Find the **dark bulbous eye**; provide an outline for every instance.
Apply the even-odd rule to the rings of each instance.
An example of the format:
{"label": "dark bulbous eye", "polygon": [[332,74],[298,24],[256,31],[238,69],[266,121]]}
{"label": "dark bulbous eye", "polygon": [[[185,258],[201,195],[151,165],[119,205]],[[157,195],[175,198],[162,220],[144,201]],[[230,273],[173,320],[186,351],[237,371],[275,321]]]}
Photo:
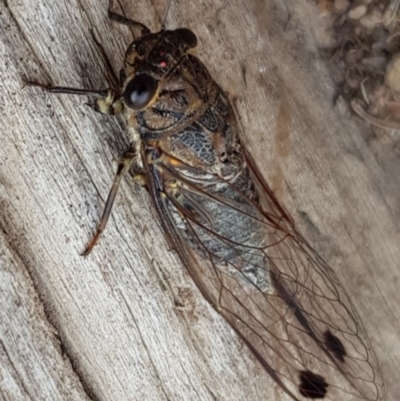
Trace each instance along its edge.
{"label": "dark bulbous eye", "polygon": [[152,77],[146,74],[141,74],[133,78],[127,85],[123,95],[125,104],[130,108],[137,110],[142,109],[148,105],[153,98],[157,90],[157,81]]}
{"label": "dark bulbous eye", "polygon": [[190,30],[186,28],[180,28],[175,30],[175,32],[179,40],[185,43],[189,48],[193,48],[197,46],[197,38],[195,34]]}

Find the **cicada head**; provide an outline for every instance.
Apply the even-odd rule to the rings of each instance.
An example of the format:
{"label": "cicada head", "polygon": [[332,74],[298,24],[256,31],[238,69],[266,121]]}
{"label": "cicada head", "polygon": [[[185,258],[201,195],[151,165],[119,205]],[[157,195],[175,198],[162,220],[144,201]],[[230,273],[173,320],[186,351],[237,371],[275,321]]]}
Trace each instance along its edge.
{"label": "cicada head", "polygon": [[197,37],[192,31],[186,28],[180,28],[175,30],[163,30],[156,33],[149,33],[142,36],[132,42],[127,49],[125,56],[125,65],[127,74],[133,75],[143,73],[152,73],[156,79],[161,79],[180,59],[184,55],[197,46]]}
{"label": "cicada head", "polygon": [[125,72],[126,78],[124,88],[124,101],[127,107],[133,110],[141,110],[147,107],[154,102],[165,86],[167,77],[185,55],[197,45],[197,39],[195,35],[191,30],[185,28],[181,28],[171,31],[161,31],[157,33],[150,33],[143,36],[131,43],[126,52],[125,61]]}
{"label": "cicada head", "polygon": [[169,131],[178,129],[200,112],[200,108],[205,104],[210,96],[209,86],[212,81],[205,67],[192,53],[197,44],[197,38],[191,30],[184,28],[173,30],[163,30],[159,32],[146,34],[131,43],[126,52],[125,61],[123,92],[122,97],[128,125],[138,131],[142,139],[157,139],[160,135]]}

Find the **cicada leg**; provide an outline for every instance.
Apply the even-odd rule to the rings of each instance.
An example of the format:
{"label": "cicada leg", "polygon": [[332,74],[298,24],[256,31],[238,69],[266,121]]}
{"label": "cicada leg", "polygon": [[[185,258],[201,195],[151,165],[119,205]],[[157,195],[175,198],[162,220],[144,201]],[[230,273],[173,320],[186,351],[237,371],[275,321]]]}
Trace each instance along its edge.
{"label": "cicada leg", "polygon": [[148,190],[147,179],[146,175],[143,173],[136,172],[132,177],[133,181],[136,182]]}
{"label": "cicada leg", "polygon": [[109,0],[108,12],[108,16],[111,20],[121,24],[130,26],[134,27],[138,27],[141,29],[142,35],[148,34],[152,31],[148,28],[143,24],[139,22],[130,19],[120,14],[116,13],[112,10],[112,5],[113,1]]}
{"label": "cicada leg", "polygon": [[121,100],[121,96],[114,89],[110,88],[98,90],[92,89],[84,89],[67,87],[59,86],[54,86],[48,85],[33,81],[26,81],[25,85],[29,86],[38,87],[50,93],[61,94],[68,94],[84,96],[97,97],[96,102],[97,106],[96,111],[103,113],[103,114],[114,115],[121,113],[123,109],[123,105]]}
{"label": "cicada leg", "polygon": [[94,235],[84,251],[81,255],[86,256],[90,253],[98,241],[101,234],[104,230],[106,226],[108,220],[116,197],[120,183],[123,176],[131,167],[135,159],[136,153],[130,149],[124,153],[120,159],[115,177],[110,191],[106,202],[100,222]]}

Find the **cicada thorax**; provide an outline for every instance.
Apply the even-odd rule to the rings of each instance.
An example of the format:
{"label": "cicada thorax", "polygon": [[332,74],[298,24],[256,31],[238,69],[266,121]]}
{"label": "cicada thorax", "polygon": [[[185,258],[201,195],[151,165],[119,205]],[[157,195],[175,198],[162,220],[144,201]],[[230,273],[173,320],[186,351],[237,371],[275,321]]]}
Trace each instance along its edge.
{"label": "cicada thorax", "polygon": [[[161,186],[160,190],[166,197],[167,208],[185,240],[201,253],[206,251],[195,244],[202,243],[215,263],[229,263],[245,272],[265,291],[269,287],[265,255],[261,249],[265,244],[265,229],[256,221],[262,217],[252,203],[259,200],[241,148],[235,115],[227,96],[215,82],[201,61],[190,52],[195,41],[185,29],[146,35],[133,43],[126,54],[126,89],[134,79],[139,83],[141,79],[150,81],[148,103],[137,110],[129,109],[126,116],[129,125],[139,134],[147,165],[152,165],[152,170]],[[226,243],[226,237],[238,244]],[[192,227],[183,216],[192,220]],[[155,80],[156,91],[152,89]],[[199,240],[193,241],[193,236]]]}
{"label": "cicada thorax", "polygon": [[144,144],[155,143],[165,152],[194,167],[201,167],[213,172],[223,169],[223,165],[227,163],[229,157],[239,163],[236,156],[241,153],[234,114],[226,96],[212,78],[202,62],[191,53],[196,43],[196,36],[188,29],[178,29],[173,31],[163,31],[141,37],[130,45],[126,54],[125,67],[124,100],[127,105],[126,116],[128,123],[139,135]]}

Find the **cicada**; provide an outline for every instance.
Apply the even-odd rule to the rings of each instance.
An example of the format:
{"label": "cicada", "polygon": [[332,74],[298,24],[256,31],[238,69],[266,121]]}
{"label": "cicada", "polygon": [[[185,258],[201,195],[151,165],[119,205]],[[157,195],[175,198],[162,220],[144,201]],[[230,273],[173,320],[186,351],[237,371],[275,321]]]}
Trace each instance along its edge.
{"label": "cicada", "polygon": [[353,400],[385,400],[385,392],[381,372],[362,323],[347,294],[333,271],[318,255],[296,229],[290,216],[279,203],[241,141],[235,113],[227,95],[213,79],[204,64],[192,53],[198,41],[192,30],[181,28],[153,33],[144,25],[113,12],[110,0],[108,14],[116,22],[140,28],[142,35],[127,47],[119,87],[102,90],[91,90],[56,87],[30,82],[51,92],[97,96],[97,107],[102,113],[123,115],[132,139],[132,145],[122,157],[97,231],[84,252],[89,255],[106,225],[122,176],[129,171],[144,184],[150,194],[169,244],[176,252],[202,294],[235,331],[269,375],[293,400],[322,399],[338,401]]}

